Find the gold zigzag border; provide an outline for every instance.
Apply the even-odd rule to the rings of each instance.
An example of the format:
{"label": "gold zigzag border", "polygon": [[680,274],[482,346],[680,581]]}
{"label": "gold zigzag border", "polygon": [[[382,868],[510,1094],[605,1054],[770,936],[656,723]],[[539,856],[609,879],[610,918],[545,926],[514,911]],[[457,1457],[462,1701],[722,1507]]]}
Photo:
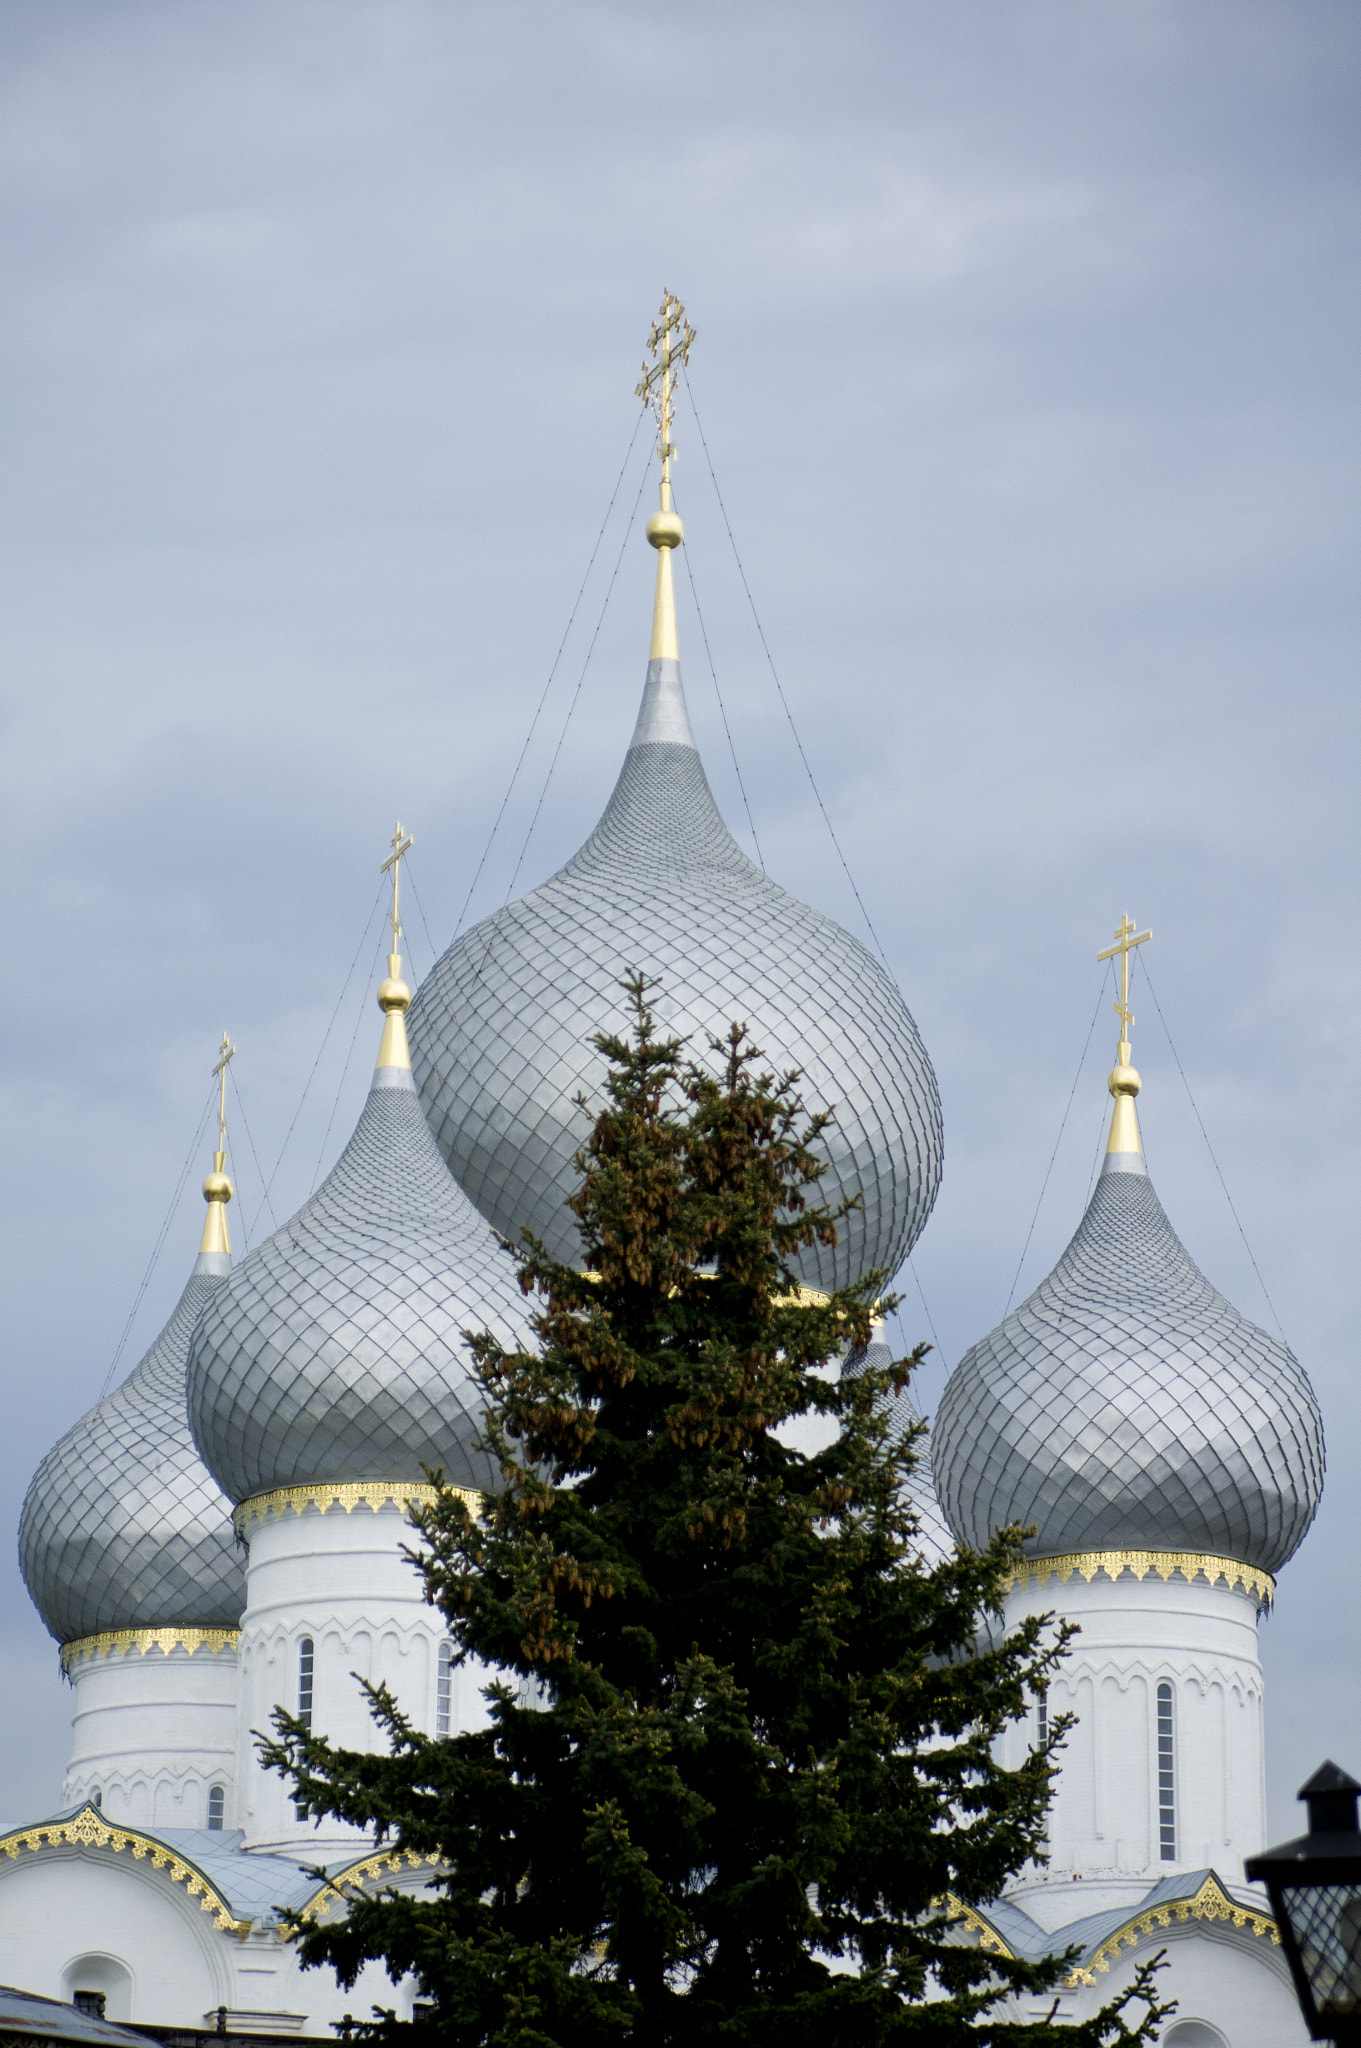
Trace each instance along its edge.
{"label": "gold zigzag border", "polygon": [[[403,1480],[391,1482],[376,1481],[305,1485],[275,1489],[253,1497],[237,1506],[232,1522],[237,1536],[244,1539],[253,1525],[270,1517],[281,1518],[290,1512],[301,1515],[311,1506],[322,1515],[338,1507],[348,1515],[361,1505],[376,1513],[388,1505],[405,1509],[414,1503],[431,1506],[438,1497],[432,1485]],[[483,1496],[473,1489],[449,1488],[474,1513],[480,1511]]]}
{"label": "gold zigzag border", "polygon": [[191,1656],[205,1647],[215,1656],[225,1650],[235,1652],[240,1639],[240,1629],[190,1626],[130,1629],[102,1632],[63,1645],[60,1654],[61,1669],[69,1676],[73,1666],[82,1660],[118,1654],[126,1656],[135,1651],[143,1656],[156,1649],[168,1656],[175,1648],[182,1648]]}
{"label": "gold zigzag border", "polygon": [[437,1861],[412,1850],[379,1850],[329,1877],[308,1900],[302,1910],[303,1917],[319,1921],[340,1917],[349,1903],[349,1894],[361,1888],[366,1879],[397,1874],[404,1868],[436,1870],[441,1867]]}
{"label": "gold zigzag border", "polygon": [[87,1803],[71,1818],[13,1831],[0,1837],[0,1853],[16,1862],[23,1849],[39,1855],[59,1848],[100,1849],[148,1860],[155,1868],[168,1870],[172,1882],[183,1884],[191,1896],[196,1897],[202,1910],[212,1915],[218,1928],[244,1937],[252,1923],[238,1920],[226,1899],[199,1869],[155,1839],[129,1827],[116,1827],[106,1823],[93,1805]]}
{"label": "gold zigzag border", "polygon": [[1006,1581],[1005,1589],[1042,1583],[1051,1576],[1063,1580],[1078,1576],[1089,1582],[1101,1571],[1114,1581],[1126,1571],[1141,1580],[1155,1574],[1165,1582],[1179,1571],[1189,1582],[1202,1573],[1212,1584],[1221,1580],[1256,1597],[1260,1606],[1270,1607],[1274,1598],[1275,1580],[1263,1570],[1219,1555],[1184,1551],[1138,1550],[1105,1550],[1062,1554],[1024,1560]]}
{"label": "gold zigzag border", "polygon": [[[1157,1929],[1188,1921],[1226,1921],[1280,1947],[1281,1938],[1276,1922],[1270,1915],[1242,1905],[1228,1896],[1215,1874],[1210,1872],[1194,1895],[1167,1901],[1133,1915],[1101,1943],[1086,1962],[1075,1967],[1063,1982],[1068,1989],[1094,1986],[1098,1974],[1105,1974],[1123,1949],[1136,1947],[1140,1939]],[[977,1935],[981,1949],[1015,1961],[1015,1952],[983,1913],[948,1893],[942,1903],[950,1919]]]}

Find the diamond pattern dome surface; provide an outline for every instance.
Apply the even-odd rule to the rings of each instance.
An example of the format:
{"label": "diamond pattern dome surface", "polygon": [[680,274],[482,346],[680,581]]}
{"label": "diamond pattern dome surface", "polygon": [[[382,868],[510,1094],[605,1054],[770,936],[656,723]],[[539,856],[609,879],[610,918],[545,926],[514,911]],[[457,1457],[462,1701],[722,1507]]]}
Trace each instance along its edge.
{"label": "diamond pattern dome surface", "polygon": [[237,1627],[244,1604],[244,1569],[231,1526],[231,1507],[200,1458],[191,1438],[185,1408],[185,1372],[191,1337],[202,1308],[225,1283],[219,1274],[192,1274],[172,1317],[128,1379],[78,1421],[47,1455],[29,1487],[20,1520],[20,1566],[30,1594],[51,1634],[62,1643],[113,1630],[176,1626]]}
{"label": "diamond pattern dome surface", "polygon": [[1077,1232],[1053,1271],[1024,1303],[962,1359],[947,1384],[933,1429],[936,1486],[949,1523],[959,1539],[982,1546],[996,1527],[1013,1522],[1038,1525],[1034,1554],[1131,1547],[1207,1551],[1275,1572],[1297,1549],[1316,1511],[1325,1472],[1321,1415],[1307,1376],[1289,1349],[1243,1317],[1201,1274],[1171,1228],[1138,1155],[1122,1154],[1104,1169]]}
{"label": "diamond pattern dome surface", "polygon": [[369,1479],[422,1481],[423,1466],[442,1467],[449,1482],[470,1487],[499,1484],[497,1469],[474,1445],[482,1412],[463,1339],[464,1330],[490,1328],[508,1345],[525,1341],[528,1315],[514,1266],[447,1171],[428,1131],[409,1072],[380,1069],[354,1134],[330,1175],[290,1221],[243,1259],[209,1305],[196,1336],[189,1364],[189,1413],[195,1441],[226,1492],[237,1502],[277,1487]]}
{"label": "diamond pattern dome surface", "polygon": [[564,1205],[579,1180],[572,1161],[591,1125],[572,1098],[600,1099],[605,1066],[589,1039],[621,1022],[623,977],[638,969],[657,980],[653,1006],[664,1031],[688,1035],[696,1057],[736,1019],[743,1020],[774,1071],[799,1067],[807,1105],[835,1107],[821,1194],[831,1205],[859,1193],[865,1206],[841,1224],[839,1245],[806,1252],[798,1266],[805,1282],[828,1289],[874,1268],[895,1271],[926,1222],[941,1178],[942,1136],[937,1082],[917,1029],[896,986],[856,938],[770,880],[737,846],[718,811],[687,724],[677,662],[653,661],[636,735],[604,815],[580,851],[550,880],[454,940],[418,991],[409,1016],[413,1063],[430,1125],[455,1175],[485,1216],[513,1242],[526,1226],[566,1261],[580,1256],[575,1222]]}

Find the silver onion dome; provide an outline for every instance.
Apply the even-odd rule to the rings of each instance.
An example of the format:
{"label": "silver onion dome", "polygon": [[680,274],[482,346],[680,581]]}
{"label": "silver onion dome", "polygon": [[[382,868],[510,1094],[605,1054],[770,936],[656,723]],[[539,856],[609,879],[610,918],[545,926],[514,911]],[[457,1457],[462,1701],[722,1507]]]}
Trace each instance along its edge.
{"label": "silver onion dome", "polygon": [[455,1175],[486,1217],[514,1242],[527,1227],[564,1261],[580,1257],[575,1220],[565,1206],[580,1178],[573,1161],[591,1126],[574,1097],[600,1102],[606,1066],[591,1037],[620,1025],[623,977],[640,970],[654,981],[653,1004],[662,1030],[687,1036],[696,1057],[741,1019],[773,1070],[798,1069],[809,1108],[834,1107],[836,1121],[822,1143],[828,1166],[818,1197],[833,1205],[859,1194],[864,1206],[840,1224],[838,1246],[807,1251],[796,1264],[803,1281],[827,1289],[874,1269],[894,1272],[919,1235],[937,1193],[943,1157],[936,1076],[896,985],[857,939],[774,883],[738,848],[718,810],[692,737],[677,659],[652,659],[634,736],[604,815],[579,852],[548,882],[456,938],[421,986],[410,1013],[413,1063],[429,1123]]}
{"label": "silver onion dome", "polygon": [[378,991],[387,1019],[373,1084],[354,1134],[329,1176],[290,1221],[245,1257],[204,1313],[190,1356],[188,1392],[191,1427],[205,1461],[234,1501],[289,1486],[364,1480],[423,1480],[425,1467],[441,1467],[450,1483],[477,1488],[499,1484],[499,1471],[476,1445],[482,1408],[464,1339],[464,1331],[489,1329],[510,1347],[526,1341],[528,1313],[512,1261],[455,1183],[436,1150],[414,1089],[401,1016],[410,998],[393,955],[390,977]]}
{"label": "silver onion dome", "polygon": [[185,1410],[185,1373],[191,1337],[203,1307],[224,1286],[225,1256],[204,1254],[165,1327],[127,1380],[77,1422],[47,1455],[28,1489],[19,1524],[20,1565],[28,1590],[51,1634],[63,1644],[108,1631],[181,1626],[236,1627],[244,1605],[244,1570],[231,1527],[231,1508],[193,1446]]}
{"label": "silver onion dome", "polygon": [[[937,1492],[956,1537],[979,1547],[1003,1524],[1036,1525],[1028,1550],[1039,1556],[1130,1547],[1207,1552],[1274,1572],[1294,1553],[1313,1519],[1323,1486],[1324,1450],[1320,1411],[1308,1379],[1289,1349],[1242,1316],[1200,1273],[1168,1222],[1137,1149],[1109,1151],[1081,1225],[1055,1268],[1023,1304],[961,1359],[945,1389],[933,1429]],[[1127,1144],[1138,1145],[1131,1097],[1138,1084],[1124,1045],[1112,1083],[1129,1074]]]}

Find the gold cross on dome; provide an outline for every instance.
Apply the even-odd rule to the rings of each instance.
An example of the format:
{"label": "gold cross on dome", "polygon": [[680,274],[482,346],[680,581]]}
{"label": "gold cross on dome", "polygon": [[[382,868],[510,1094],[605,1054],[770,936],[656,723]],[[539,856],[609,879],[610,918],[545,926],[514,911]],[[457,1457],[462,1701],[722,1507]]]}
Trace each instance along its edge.
{"label": "gold cross on dome", "polygon": [[212,1075],[220,1081],[218,1120],[219,1133],[216,1170],[221,1173],[225,1152],[225,1090],[228,1066],[235,1055],[236,1048],[230,1043],[228,1033],[224,1030],[219,1057],[212,1070]]}
{"label": "gold cross on dome", "polygon": [[1151,939],[1151,928],[1136,935],[1136,924],[1126,912],[1114,933],[1115,944],[1097,955],[1098,963],[1111,959],[1118,955],[1121,960],[1121,995],[1113,1006],[1121,1022],[1121,1044],[1128,1045],[1130,1027],[1135,1020],[1128,1006],[1129,984],[1129,957],[1133,949]]}
{"label": "gold cross on dome", "polygon": [[392,871],[393,888],[392,907],[389,919],[392,929],[392,952],[397,952],[397,943],[402,934],[402,928],[399,917],[399,885],[401,860],[414,844],[412,835],[403,835],[403,827],[398,819],[391,842],[392,852],[382,864],[380,872]]}
{"label": "gold cross on dome", "polygon": [[666,288],[659,313],[648,336],[647,347],[653,362],[643,361],[641,380],[634,393],[656,413],[659,429],[658,452],[663,468],[663,484],[667,495],[662,508],[669,511],[670,461],[675,452],[670,437],[674,408],[675,366],[687,364],[689,348],[697,336],[679,299]]}

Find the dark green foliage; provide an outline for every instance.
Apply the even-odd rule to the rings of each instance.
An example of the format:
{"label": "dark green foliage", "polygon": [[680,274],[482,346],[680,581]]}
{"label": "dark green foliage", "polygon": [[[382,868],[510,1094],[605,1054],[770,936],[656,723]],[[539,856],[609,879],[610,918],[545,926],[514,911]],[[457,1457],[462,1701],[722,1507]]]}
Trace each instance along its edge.
{"label": "dark green foliage", "polygon": [[[632,984],[633,1035],[600,1040],[611,1074],[574,1198],[589,1274],[554,1263],[533,1243],[519,1254],[523,1287],[537,1296],[538,1354],[506,1354],[486,1335],[472,1345],[507,1486],[475,1522],[452,1492],[416,1514],[419,1568],[458,1648],[522,1680],[495,1687],[491,1728],[439,1742],[415,1732],[382,1689],[371,1696],[390,1754],[337,1752],[282,1714],[269,1756],[314,1813],[341,1816],[445,1867],[437,1893],[359,1898],[345,1923],[300,1931],[305,1961],[332,1964],[347,1984],[367,1959],[419,1975],[434,2015],[413,2029],[381,2015],[367,2031],[495,2048],[658,2048],[716,2042],[819,2048],[836,2044],[1062,2042],[1065,2048],[1152,2038],[1158,2009],[1146,1977],[1125,2006],[1081,2027],[1004,2023],[990,2016],[1006,1991],[1043,1992],[1065,1973],[985,1955],[950,1922],[941,1902],[988,1903],[1042,1846],[1051,1764],[1046,1752],[1007,1772],[993,1761],[994,1739],[1044,1685],[1063,1644],[1035,1621],[993,1649],[975,1646],[1020,1547],[1015,1532],[933,1568],[921,1560],[904,1489],[913,1447],[889,1437],[883,1412],[917,1360],[841,1377],[820,1371],[845,1346],[867,1345],[878,1275],[825,1300],[799,1294],[787,1266],[802,1245],[834,1240],[836,1217],[817,1207],[814,1143],[828,1119],[803,1112],[793,1075],[777,1082],[734,1027],[715,1077],[655,1034],[642,981]],[[775,1429],[802,1415],[834,1418],[833,1441],[813,1456],[784,1446]]]}

